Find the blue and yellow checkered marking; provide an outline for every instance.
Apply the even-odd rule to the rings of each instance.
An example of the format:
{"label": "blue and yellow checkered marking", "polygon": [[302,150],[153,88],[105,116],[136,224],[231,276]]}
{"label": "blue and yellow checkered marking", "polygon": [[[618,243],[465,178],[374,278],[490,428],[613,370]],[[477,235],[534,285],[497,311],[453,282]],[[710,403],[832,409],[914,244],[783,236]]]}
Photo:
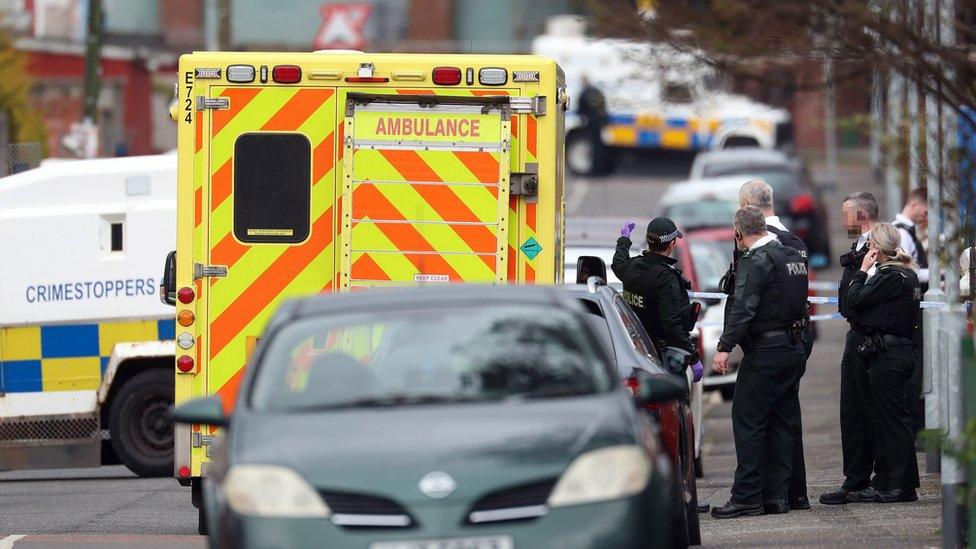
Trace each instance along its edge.
{"label": "blue and yellow checkered marking", "polygon": [[175,322],[170,319],[94,323],[88,324],[30,326],[0,328],[0,392],[29,392],[97,389],[114,347],[118,343],[175,339]]}
{"label": "blue and yellow checkered marking", "polygon": [[651,115],[618,115],[611,115],[605,130],[607,145],[644,148],[659,148],[675,150],[696,150],[709,147],[713,139],[710,133],[703,136],[697,131],[698,121],[681,118],[671,118],[665,119]]}

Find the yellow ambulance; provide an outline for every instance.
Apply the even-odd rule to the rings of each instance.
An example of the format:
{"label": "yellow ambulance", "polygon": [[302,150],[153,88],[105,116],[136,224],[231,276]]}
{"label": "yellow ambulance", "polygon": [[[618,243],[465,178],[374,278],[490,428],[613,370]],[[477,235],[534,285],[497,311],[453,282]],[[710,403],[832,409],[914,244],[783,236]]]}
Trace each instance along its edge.
{"label": "yellow ambulance", "polygon": [[[219,395],[230,410],[249,354],[274,308],[285,297],[321,292],[352,291],[388,286],[459,283],[561,283],[563,267],[564,189],[563,149],[564,115],[568,103],[562,70],[544,57],[515,55],[374,54],[344,51],[307,53],[200,52],[182,56],[173,114],[178,124],[177,251],[167,258],[161,298],[176,307],[176,404],[207,395]],[[213,438],[209,428],[175,427],[175,473],[182,483],[197,486],[199,477],[206,474]]]}

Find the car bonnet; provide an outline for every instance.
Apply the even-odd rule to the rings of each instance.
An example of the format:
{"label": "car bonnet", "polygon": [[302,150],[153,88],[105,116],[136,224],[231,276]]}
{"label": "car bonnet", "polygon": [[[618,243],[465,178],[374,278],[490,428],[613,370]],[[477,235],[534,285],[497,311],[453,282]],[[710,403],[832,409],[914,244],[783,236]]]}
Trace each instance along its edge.
{"label": "car bonnet", "polygon": [[454,501],[469,500],[498,489],[558,477],[578,454],[589,449],[618,444],[634,444],[632,405],[623,389],[595,395],[520,401],[440,405],[417,405],[383,408],[356,408],[307,413],[246,414],[233,424],[231,463],[268,463],[294,467],[317,489],[381,495],[403,501],[434,502],[420,491],[417,484],[427,474],[438,470],[448,473],[458,485],[449,498]]}

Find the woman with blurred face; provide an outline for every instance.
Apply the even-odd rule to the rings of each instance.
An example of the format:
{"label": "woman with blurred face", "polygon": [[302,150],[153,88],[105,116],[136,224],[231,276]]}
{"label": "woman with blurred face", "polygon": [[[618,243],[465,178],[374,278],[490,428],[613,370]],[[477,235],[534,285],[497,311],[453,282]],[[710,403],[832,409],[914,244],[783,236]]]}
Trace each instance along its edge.
{"label": "woman with blurred face", "polygon": [[[910,416],[905,404],[906,385],[916,363],[917,351],[912,335],[921,317],[919,311],[920,287],[912,259],[899,247],[900,233],[891,223],[878,223],[872,230],[867,253],[848,290],[847,298],[849,306],[856,314],[853,328],[864,335],[864,342],[856,348],[868,370],[875,412],[872,422],[878,490],[875,500],[881,503],[917,501],[916,489],[919,485],[913,433]],[[868,271],[876,266],[876,273],[868,279]]]}

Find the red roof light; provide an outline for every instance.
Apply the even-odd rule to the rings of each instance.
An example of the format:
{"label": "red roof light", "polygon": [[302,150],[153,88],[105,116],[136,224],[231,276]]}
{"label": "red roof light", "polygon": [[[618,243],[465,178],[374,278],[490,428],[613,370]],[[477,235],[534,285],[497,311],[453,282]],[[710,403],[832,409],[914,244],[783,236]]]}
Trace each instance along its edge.
{"label": "red roof light", "polygon": [[435,84],[442,85],[455,85],[460,84],[462,78],[462,74],[460,69],[456,67],[434,67],[432,74],[432,80]]}
{"label": "red roof light", "polygon": [[275,83],[296,83],[301,81],[302,75],[301,67],[294,65],[275,65],[272,70],[272,78]]}

